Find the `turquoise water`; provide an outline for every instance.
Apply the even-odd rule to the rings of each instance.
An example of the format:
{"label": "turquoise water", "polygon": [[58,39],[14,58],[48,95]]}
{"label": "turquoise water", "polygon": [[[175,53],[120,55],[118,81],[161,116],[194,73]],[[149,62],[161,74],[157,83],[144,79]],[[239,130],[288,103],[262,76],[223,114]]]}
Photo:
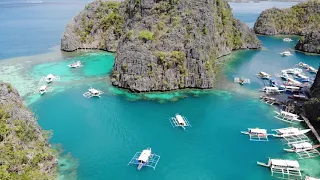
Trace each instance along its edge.
{"label": "turquoise water", "polygon": [[[267,161],[267,157],[296,159],[296,155],[290,155],[282,150],[285,146],[279,139],[272,139],[268,142],[250,142],[247,136],[240,134],[240,131],[257,127],[269,129],[284,127],[289,125],[273,118],[275,108],[262,103],[257,99],[260,94],[256,91],[264,84],[254,76],[260,71],[264,71],[274,74],[285,68],[291,68],[301,61],[317,67],[320,60],[319,56],[309,56],[292,50],[298,37],[291,37],[296,41],[291,43],[284,43],[281,37],[272,37],[260,36],[264,46],[264,50],[254,51],[239,51],[227,56],[230,60],[220,73],[215,89],[203,91],[199,90],[186,90],[167,93],[157,93],[135,94],[113,87],[108,76],[113,66],[114,57],[111,53],[89,51],[72,54],[62,54],[58,51],[34,56],[4,60],[0,62],[0,79],[11,82],[20,92],[29,106],[35,113],[42,128],[48,130],[53,130],[53,136],[50,143],[62,144],[64,151],[71,154],[73,158],[66,156],[59,158],[60,170],[60,179],[98,180],[103,179],[152,179],[156,180],[197,179],[205,180],[210,179],[268,180],[272,178],[268,169],[256,165],[256,161]],[[16,49],[16,56],[13,50],[1,55],[0,59],[10,57],[48,52],[47,47],[58,44],[60,37],[57,32],[63,32],[64,27],[59,25],[54,33],[47,31],[43,36],[46,41],[39,45],[37,41],[27,41],[34,45],[34,49],[24,46]],[[255,11],[247,11],[248,4],[231,4],[236,16],[250,25],[262,10],[271,6],[288,7],[293,3],[282,3],[266,2],[262,5],[253,3],[249,4]],[[134,165],[126,166],[135,153],[147,147],[152,147],[153,152],[161,156],[157,169],[143,168],[139,173]],[[37,94],[32,93],[40,78],[48,74],[52,73],[61,77],[61,82],[55,82],[50,86],[55,90],[41,97]],[[178,112],[187,117],[193,127],[184,131],[178,128],[172,128],[168,120],[172,116]],[[320,158],[310,160],[299,160],[300,164],[307,174],[320,177],[320,173],[317,168],[320,164]],[[106,92],[101,98],[86,99],[82,95],[91,86]],[[251,85],[240,86],[232,82],[234,77],[246,77],[251,79]],[[76,60],[83,61],[84,67],[71,70],[66,66]],[[288,49],[294,54],[289,57],[281,57],[279,53]],[[67,22],[63,13],[56,18],[61,18],[58,24]],[[27,6],[19,8],[25,10],[31,7]],[[17,40],[11,43],[12,48]],[[72,6],[64,6],[74,10]],[[30,38],[37,37],[30,34]],[[0,42],[1,47],[5,45]],[[26,28],[35,28],[31,26]]]}

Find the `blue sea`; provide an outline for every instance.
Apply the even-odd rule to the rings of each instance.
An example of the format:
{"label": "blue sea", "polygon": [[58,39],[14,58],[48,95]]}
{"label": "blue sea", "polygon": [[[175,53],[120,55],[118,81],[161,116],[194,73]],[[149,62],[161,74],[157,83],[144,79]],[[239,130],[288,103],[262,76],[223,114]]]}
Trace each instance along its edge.
{"label": "blue sea", "polygon": [[[319,56],[305,54],[292,50],[299,37],[290,36],[294,41],[290,43],[282,42],[283,36],[271,37],[259,36],[265,47],[261,50],[237,51],[226,57],[228,61],[221,69],[214,90],[184,90],[165,93],[150,93],[136,94],[111,86],[109,76],[114,62],[114,54],[98,51],[85,51],[70,53],[64,53],[59,50],[60,38],[67,22],[83,8],[87,1],[42,1],[5,1],[0,3],[0,49],[0,80],[12,83],[19,91],[29,108],[34,112],[42,129],[53,131],[52,144],[60,144],[65,153],[59,159],[59,179],[102,180],[106,179],[125,180],[129,179],[150,180],[228,180],[232,179],[243,180],[268,180],[272,179],[269,169],[257,165],[255,161],[268,161],[267,157],[297,159],[296,155],[284,153],[285,143],[277,139],[270,138],[270,142],[250,142],[246,136],[239,133],[245,129],[258,127],[270,130],[276,128],[286,127],[290,125],[273,118],[276,108],[260,102],[258,89],[264,85],[255,75],[262,70],[274,75],[284,68],[293,68],[300,61],[318,68]],[[244,3],[230,3],[236,17],[237,17],[252,27],[261,10],[275,6],[280,8],[289,7],[297,3],[279,2]],[[151,146],[153,153],[162,156],[155,170],[145,167],[139,172],[134,165],[126,166],[136,152],[140,151]],[[50,73],[60,76],[61,81],[52,83],[53,91],[42,96],[34,93],[40,79]],[[305,175],[320,177],[319,167],[320,158],[299,161]],[[185,131],[171,126],[168,119],[178,113],[188,118],[192,126]],[[86,99],[81,95],[91,87],[99,89],[104,92],[101,98]],[[243,86],[233,83],[234,77],[247,77],[252,82]],[[85,65],[78,69],[69,69],[66,65],[79,60]],[[288,49],[294,55],[284,58],[278,54]],[[315,75],[305,73],[311,77]]]}

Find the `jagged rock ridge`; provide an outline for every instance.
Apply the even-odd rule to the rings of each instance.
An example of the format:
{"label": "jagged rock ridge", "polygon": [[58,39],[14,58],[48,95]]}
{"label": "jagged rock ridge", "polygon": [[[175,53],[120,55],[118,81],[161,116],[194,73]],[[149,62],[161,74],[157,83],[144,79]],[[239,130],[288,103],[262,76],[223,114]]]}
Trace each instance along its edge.
{"label": "jagged rock ridge", "polygon": [[[112,81],[113,85],[139,92],[152,91],[163,91],[184,88],[211,88],[213,84],[216,67],[215,60],[224,55],[229,54],[232,50],[243,49],[256,49],[261,47],[261,44],[253,32],[243,23],[235,19],[227,2],[219,0],[128,0],[119,4],[118,17],[123,17],[121,35],[117,36],[116,40],[110,41],[106,40],[107,44],[117,44],[116,52],[117,52],[112,75]],[[81,29],[81,25],[74,23],[68,26],[65,34],[62,39],[62,50],[74,50],[80,48],[81,45],[68,48],[72,41],[74,34],[70,38],[65,35],[73,29]],[[89,8],[80,14],[92,14],[86,11],[99,8],[99,4],[108,4],[108,2],[97,1],[89,5]],[[95,28],[91,28],[86,37],[97,36],[94,32]],[[114,29],[114,23],[107,29]],[[101,17],[109,16],[109,12]],[[79,15],[74,19],[79,19]],[[87,41],[88,37],[83,39]]]}

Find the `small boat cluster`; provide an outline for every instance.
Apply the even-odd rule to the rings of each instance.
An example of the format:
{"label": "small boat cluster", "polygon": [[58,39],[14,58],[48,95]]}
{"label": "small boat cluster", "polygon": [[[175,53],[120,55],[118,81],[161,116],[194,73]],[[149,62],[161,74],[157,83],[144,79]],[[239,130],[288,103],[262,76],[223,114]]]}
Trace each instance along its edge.
{"label": "small boat cluster", "polygon": [[[315,73],[314,68],[304,63],[301,62],[296,65],[300,67],[298,68],[285,69],[281,71],[281,75],[279,75],[274,78],[269,74],[265,72],[261,72],[257,75],[264,83],[265,87],[260,90],[264,92],[268,95],[282,94],[286,93],[291,94],[286,98],[293,99],[297,102],[307,100],[307,96],[303,92],[303,88],[310,85],[311,79],[304,74],[304,72]],[[309,129],[301,129],[294,127],[285,127],[287,128],[271,129],[272,133],[268,133],[266,129],[250,128],[246,131],[241,131],[242,134],[248,135],[251,141],[269,141],[269,137],[281,139],[285,143],[287,147],[283,149],[284,151],[296,154],[298,159],[312,158],[320,156],[319,152],[317,149],[320,145],[313,145],[311,141],[306,134],[311,130]],[[301,169],[298,160],[276,159],[269,158],[268,163],[257,162],[257,164],[270,168],[272,176],[284,179],[302,179]],[[264,102],[271,105],[280,105],[280,110],[275,112],[275,118],[282,121],[295,125],[304,122],[299,115],[288,111],[291,109],[288,107],[283,108],[282,106],[284,103],[274,96],[261,96],[260,99]],[[279,81],[276,77],[280,77],[283,82]],[[306,177],[306,179],[311,179],[311,177]]]}
{"label": "small boat cluster", "polygon": [[60,81],[60,77],[58,76],[56,76],[52,74],[48,74],[47,76],[43,77],[40,79],[38,85],[40,86],[36,89],[36,93],[40,93],[38,94],[42,95],[48,92],[52,92],[53,90],[53,88],[49,87],[49,85],[56,81]]}

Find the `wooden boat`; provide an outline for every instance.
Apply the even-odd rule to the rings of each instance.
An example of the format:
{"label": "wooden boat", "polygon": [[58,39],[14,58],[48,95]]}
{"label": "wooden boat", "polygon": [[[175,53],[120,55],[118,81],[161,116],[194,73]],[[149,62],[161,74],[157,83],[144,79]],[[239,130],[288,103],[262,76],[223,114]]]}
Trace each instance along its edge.
{"label": "wooden boat", "polygon": [[48,87],[44,85],[45,86],[40,86],[38,90],[41,95],[42,95],[47,92],[48,88]]}
{"label": "wooden boat", "polygon": [[269,160],[267,164],[262,162],[257,162],[257,164],[262,166],[270,168],[272,176],[284,179],[301,179],[301,173],[300,166],[298,162],[299,161],[292,160],[274,159],[270,159],[269,157]]}
{"label": "wooden boat", "polygon": [[310,131],[312,129],[304,129],[302,130],[297,128],[291,127],[286,127],[288,128],[273,129],[271,130],[276,132],[277,133],[272,135],[275,137],[284,138],[284,137],[297,136],[302,135]]}
{"label": "wooden boat", "polygon": [[250,140],[255,141],[268,141],[268,136],[267,131],[266,129],[252,128],[248,128],[248,131],[241,131],[242,134],[249,135],[250,139]]}
{"label": "wooden boat", "polygon": [[269,74],[265,72],[261,71],[262,72],[258,72],[260,73],[256,75],[262,79],[270,79],[272,76]]}
{"label": "wooden boat", "polygon": [[289,56],[293,55],[289,52],[291,51],[283,51],[285,52],[281,52],[280,55],[285,56]]}
{"label": "wooden boat", "polygon": [[172,126],[175,127],[180,127],[184,129],[185,131],[186,127],[192,127],[186,117],[182,116],[181,115],[177,113],[175,116],[176,117],[171,117],[169,120]]}
{"label": "wooden boat", "polygon": [[303,142],[299,143],[289,144],[290,148],[291,149],[283,149],[288,152],[293,152],[299,155],[299,159],[312,158],[320,156],[320,154],[318,150],[315,148],[318,146],[314,146],[308,142]]}
{"label": "wooden boat", "polygon": [[276,118],[283,121],[293,123],[298,122],[302,122],[303,120],[298,119],[299,116],[295,114],[288,112],[284,111],[280,111],[280,112],[275,111],[276,114],[278,114],[274,117]]}
{"label": "wooden boat", "polygon": [[83,96],[87,98],[96,97],[101,97],[102,93],[103,94],[105,93],[99,90],[97,90],[93,88],[89,88],[88,92],[84,93]]}
{"label": "wooden boat", "polygon": [[260,89],[260,91],[265,92],[267,94],[279,94],[285,90],[280,90],[279,87],[265,87],[262,89]]}
{"label": "wooden boat", "polygon": [[275,98],[266,96],[260,96],[261,101],[263,101],[268,104],[271,105],[275,105],[273,104],[278,105],[281,103]]}
{"label": "wooden boat", "polygon": [[234,82],[239,83],[241,85],[246,84],[244,83],[250,84],[250,79],[242,78],[235,77],[234,80]]}
{"label": "wooden boat", "polygon": [[150,167],[154,169],[156,168],[157,164],[160,159],[160,156],[155,154],[152,154],[151,148],[149,146],[148,148],[144,150],[141,152],[137,152],[133,157],[127,165],[134,164],[138,165],[137,169],[140,170],[141,170],[141,168],[145,166]]}
{"label": "wooden boat", "polygon": [[292,144],[290,149],[284,149],[284,151],[291,152],[299,152],[307,150],[314,149],[312,145],[313,144],[311,144],[308,142],[304,142],[302,143]]}
{"label": "wooden boat", "polygon": [[294,41],[290,38],[284,38],[283,41],[285,42],[289,42]]}
{"label": "wooden boat", "polygon": [[68,67],[73,68],[78,68],[83,66],[80,61],[77,61],[73,63],[68,65]]}
{"label": "wooden boat", "polygon": [[302,68],[305,68],[306,69],[310,67],[308,64],[301,62],[300,62],[296,65]]}

